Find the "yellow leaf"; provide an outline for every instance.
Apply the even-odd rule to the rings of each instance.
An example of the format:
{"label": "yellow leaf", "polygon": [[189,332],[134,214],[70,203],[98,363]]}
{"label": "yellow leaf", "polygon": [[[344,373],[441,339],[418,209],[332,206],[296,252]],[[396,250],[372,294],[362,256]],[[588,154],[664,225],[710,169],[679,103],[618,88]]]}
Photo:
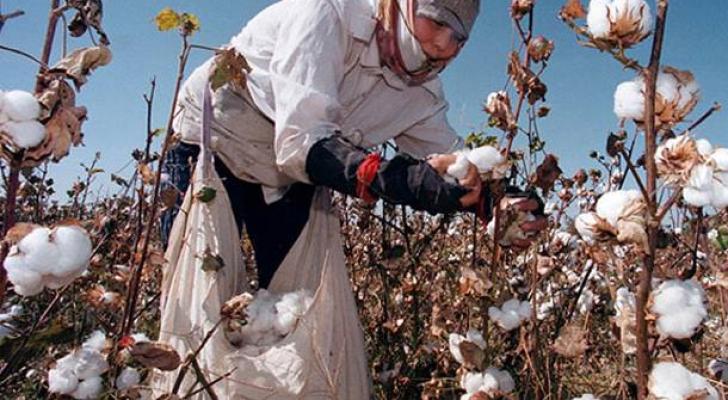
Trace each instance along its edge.
{"label": "yellow leaf", "polygon": [[195,32],[200,30],[200,21],[198,17],[194,14],[188,13],[183,13],[180,18],[181,18],[181,30],[183,35],[190,35]]}
{"label": "yellow leaf", "polygon": [[175,28],[179,26],[181,22],[180,17],[175,11],[168,7],[167,7],[160,11],[157,15],[155,19],[156,27],[161,31],[167,31]]}

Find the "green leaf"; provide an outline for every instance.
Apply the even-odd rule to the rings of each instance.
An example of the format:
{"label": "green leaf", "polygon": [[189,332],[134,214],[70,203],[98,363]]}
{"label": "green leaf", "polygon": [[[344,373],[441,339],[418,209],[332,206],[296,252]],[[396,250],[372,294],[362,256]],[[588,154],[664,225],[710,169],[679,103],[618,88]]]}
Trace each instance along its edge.
{"label": "green leaf", "polygon": [[195,194],[194,197],[200,201],[204,203],[207,203],[213,200],[216,196],[216,191],[213,187],[204,186],[198,190]]}

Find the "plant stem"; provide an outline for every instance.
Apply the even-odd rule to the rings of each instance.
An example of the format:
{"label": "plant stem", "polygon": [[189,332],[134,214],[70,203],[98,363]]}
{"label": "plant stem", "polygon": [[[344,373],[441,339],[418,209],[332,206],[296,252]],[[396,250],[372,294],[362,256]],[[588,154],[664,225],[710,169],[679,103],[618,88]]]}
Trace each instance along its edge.
{"label": "plant stem", "polygon": [[638,398],[642,400],[648,397],[648,375],[651,368],[651,360],[648,345],[648,337],[646,315],[646,309],[651,289],[652,273],[655,266],[655,256],[657,241],[658,226],[655,222],[657,204],[656,187],[657,171],[654,157],[656,150],[655,105],[657,76],[659,72],[660,60],[664,34],[668,0],[658,0],[657,21],[649,65],[644,72],[646,83],[645,108],[645,165],[647,173],[646,189],[650,197],[646,199],[649,214],[647,226],[648,242],[648,248],[640,275],[640,279],[636,301],[637,369]]}

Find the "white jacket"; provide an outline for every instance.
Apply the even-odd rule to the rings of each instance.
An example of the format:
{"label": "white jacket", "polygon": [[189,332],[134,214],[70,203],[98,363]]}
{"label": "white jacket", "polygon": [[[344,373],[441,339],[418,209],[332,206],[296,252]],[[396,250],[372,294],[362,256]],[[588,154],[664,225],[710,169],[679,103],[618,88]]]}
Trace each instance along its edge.
{"label": "white jacket", "polygon": [[[447,105],[439,78],[420,86],[408,87],[387,68],[381,66],[375,34],[376,0],[283,0],[266,8],[249,22],[229,44],[246,58],[252,70],[248,77],[248,93],[240,93],[226,85],[213,95],[215,122],[213,126],[213,146],[219,156],[236,176],[242,179],[263,184],[268,201],[273,201],[292,182],[309,182],[305,169],[306,155],[314,143],[339,131],[350,140],[364,147],[374,147],[393,138],[401,150],[419,158],[429,154],[450,152],[462,146],[462,142],[446,120]],[[201,91],[211,65],[209,61],[194,72],[182,88],[175,128],[186,142],[199,143]]]}

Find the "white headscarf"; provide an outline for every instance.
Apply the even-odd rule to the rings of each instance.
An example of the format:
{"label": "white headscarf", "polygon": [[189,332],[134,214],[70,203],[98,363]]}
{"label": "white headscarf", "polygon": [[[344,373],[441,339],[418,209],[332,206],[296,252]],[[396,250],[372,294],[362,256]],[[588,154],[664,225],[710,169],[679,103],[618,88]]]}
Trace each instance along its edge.
{"label": "white headscarf", "polygon": [[400,12],[398,14],[398,42],[402,59],[405,67],[408,71],[413,72],[417,71],[424,66],[422,65],[427,61],[427,57],[418,41],[410,30],[410,26],[414,26],[414,21],[408,21],[406,16],[410,15],[414,15],[414,10],[409,9],[409,3],[414,5],[414,1],[402,0],[393,0],[398,2]]}

